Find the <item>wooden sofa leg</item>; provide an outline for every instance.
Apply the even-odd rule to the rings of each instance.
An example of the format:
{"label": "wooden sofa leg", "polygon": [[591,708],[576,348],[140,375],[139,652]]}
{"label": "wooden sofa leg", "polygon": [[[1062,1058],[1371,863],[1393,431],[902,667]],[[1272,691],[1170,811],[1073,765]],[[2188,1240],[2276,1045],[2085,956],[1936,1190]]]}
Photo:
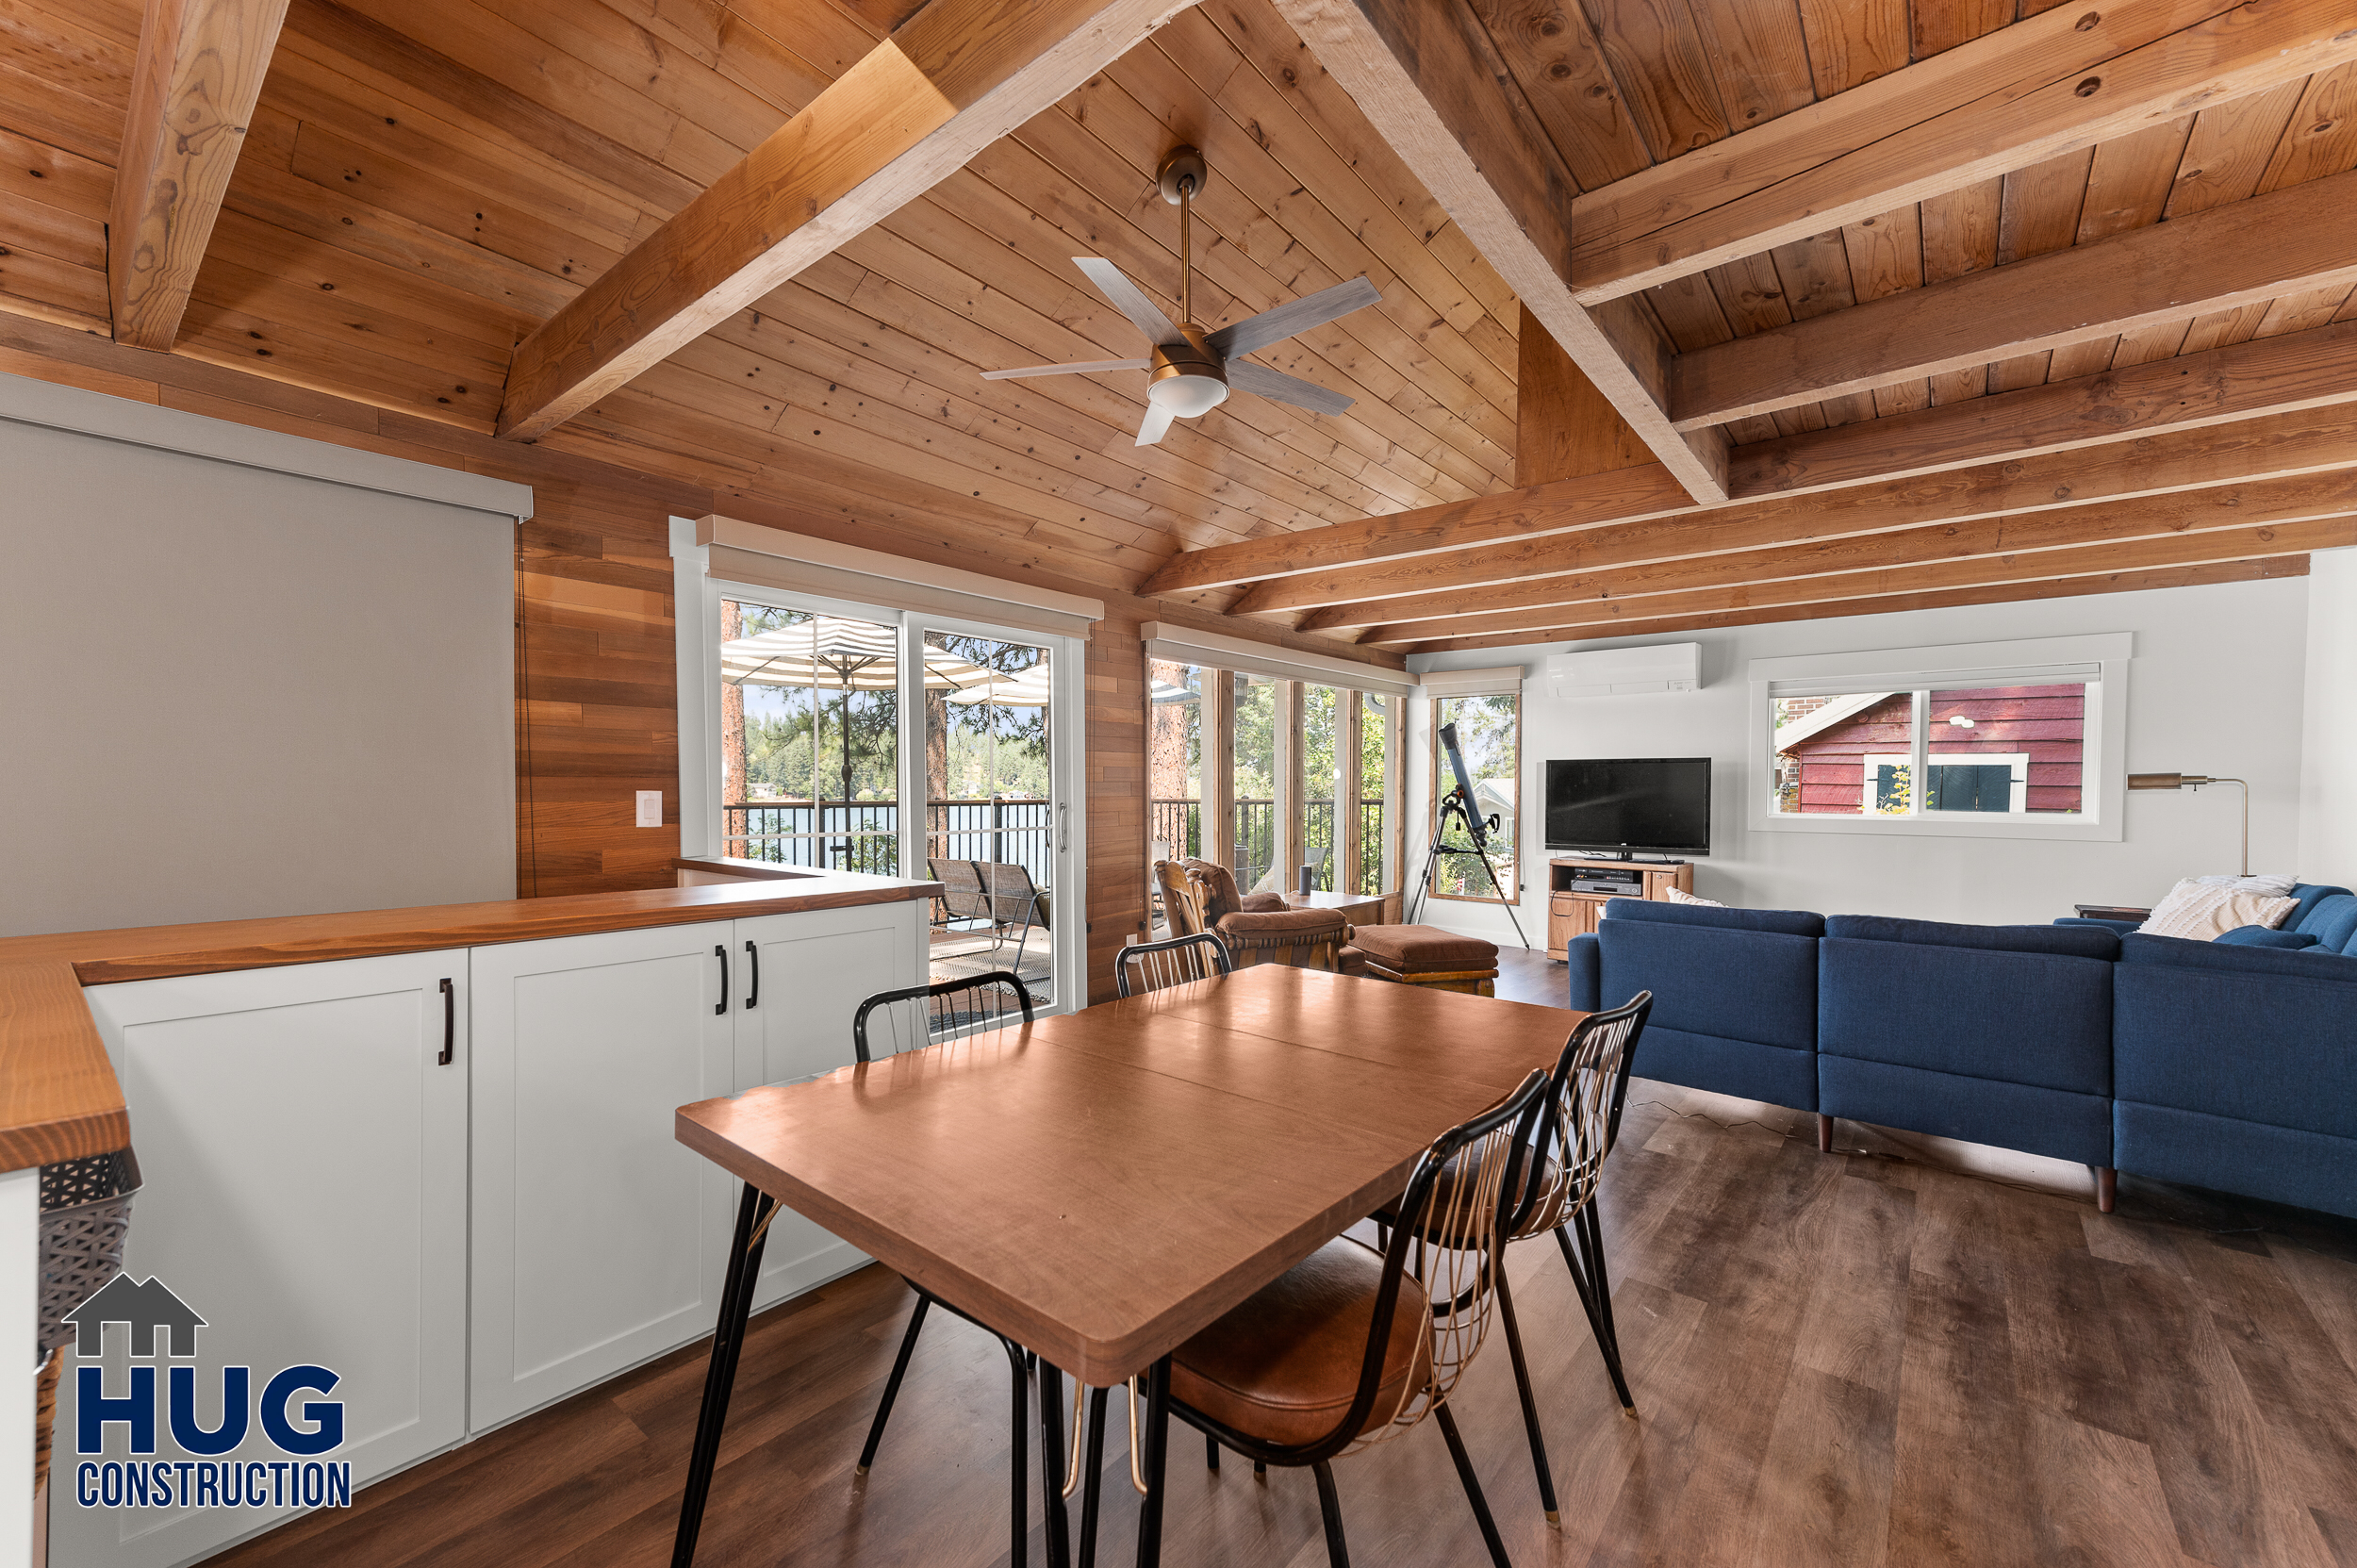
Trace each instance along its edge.
{"label": "wooden sofa leg", "polygon": [[2096,1167],[2098,1211],[2104,1213],[2112,1213],[2115,1208],[2117,1181],[2117,1170],[2112,1167]]}
{"label": "wooden sofa leg", "polygon": [[1833,1147],[1834,1117],[1819,1112],[1816,1117],[1817,1125],[1818,1146],[1821,1153],[1831,1152]]}

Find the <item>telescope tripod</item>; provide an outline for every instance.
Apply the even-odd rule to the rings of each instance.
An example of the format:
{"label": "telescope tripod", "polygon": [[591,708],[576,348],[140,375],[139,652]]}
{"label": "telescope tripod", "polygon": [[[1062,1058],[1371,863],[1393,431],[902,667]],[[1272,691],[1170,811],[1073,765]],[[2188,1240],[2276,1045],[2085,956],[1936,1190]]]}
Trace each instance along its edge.
{"label": "telescope tripod", "polygon": [[[1481,834],[1477,834],[1470,805],[1460,791],[1453,788],[1442,798],[1424,872],[1408,913],[1409,923],[1416,923],[1430,894],[1439,853],[1462,853],[1467,851],[1449,849],[1442,843],[1453,821],[1462,826],[1473,852],[1478,857],[1500,903],[1507,913],[1521,945],[1528,950],[1527,939],[1521,930],[1515,903],[1506,897]],[[1493,816],[1488,825],[1493,829],[1497,822]]]}

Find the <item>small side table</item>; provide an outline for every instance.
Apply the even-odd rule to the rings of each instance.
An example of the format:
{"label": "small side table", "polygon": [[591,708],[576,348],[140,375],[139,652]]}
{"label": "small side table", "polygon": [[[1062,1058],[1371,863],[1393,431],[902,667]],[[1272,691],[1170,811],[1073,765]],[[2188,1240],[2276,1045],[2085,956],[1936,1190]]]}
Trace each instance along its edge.
{"label": "small side table", "polygon": [[1352,926],[1395,924],[1389,912],[1395,895],[1367,896],[1336,892],[1313,892],[1306,896],[1289,891],[1282,894],[1287,909],[1323,909],[1338,911]]}
{"label": "small side table", "polygon": [[2092,904],[2079,904],[2074,906],[2075,915],[2083,918],[2142,922],[2151,916],[2151,908],[2143,908]]}

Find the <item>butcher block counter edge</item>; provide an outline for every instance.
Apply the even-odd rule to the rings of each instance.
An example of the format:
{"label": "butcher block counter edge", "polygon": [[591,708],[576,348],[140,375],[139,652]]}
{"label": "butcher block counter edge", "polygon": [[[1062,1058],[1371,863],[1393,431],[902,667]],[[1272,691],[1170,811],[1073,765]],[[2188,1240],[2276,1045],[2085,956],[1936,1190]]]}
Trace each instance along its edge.
{"label": "butcher block counter edge", "polygon": [[11,1171],[118,1149],[131,1142],[124,1100],[80,989],[92,984],[544,939],[616,931],[931,899],[941,883],[840,872],[809,872],[794,878],[676,888],[38,935],[0,940],[0,1171]]}

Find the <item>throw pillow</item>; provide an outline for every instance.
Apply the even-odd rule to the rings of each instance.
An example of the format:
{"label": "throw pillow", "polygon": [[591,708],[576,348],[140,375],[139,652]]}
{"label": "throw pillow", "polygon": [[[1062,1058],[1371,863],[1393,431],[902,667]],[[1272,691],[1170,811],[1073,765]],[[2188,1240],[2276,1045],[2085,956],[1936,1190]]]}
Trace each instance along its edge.
{"label": "throw pillow", "polygon": [[2298,883],[2298,876],[2291,874],[2258,874],[2254,875],[2216,875],[2186,879],[2203,884],[2227,886],[2236,891],[2256,892],[2272,896],[2288,895]]}
{"label": "throw pillow", "polygon": [[2318,938],[2310,933],[2280,931],[2255,925],[2233,928],[2214,939],[2218,945],[2242,945],[2297,950],[2316,946]]}
{"label": "throw pillow", "polygon": [[1672,903],[1718,908],[1729,907],[1720,901],[1698,897],[1673,886],[1663,888],[1662,895],[1664,900]]}
{"label": "throw pillow", "polygon": [[2206,942],[2239,927],[2254,925],[2271,929],[2281,924],[2298,904],[2295,899],[2239,889],[2230,883],[2189,878],[2178,883],[2139,928],[2139,933]]}

